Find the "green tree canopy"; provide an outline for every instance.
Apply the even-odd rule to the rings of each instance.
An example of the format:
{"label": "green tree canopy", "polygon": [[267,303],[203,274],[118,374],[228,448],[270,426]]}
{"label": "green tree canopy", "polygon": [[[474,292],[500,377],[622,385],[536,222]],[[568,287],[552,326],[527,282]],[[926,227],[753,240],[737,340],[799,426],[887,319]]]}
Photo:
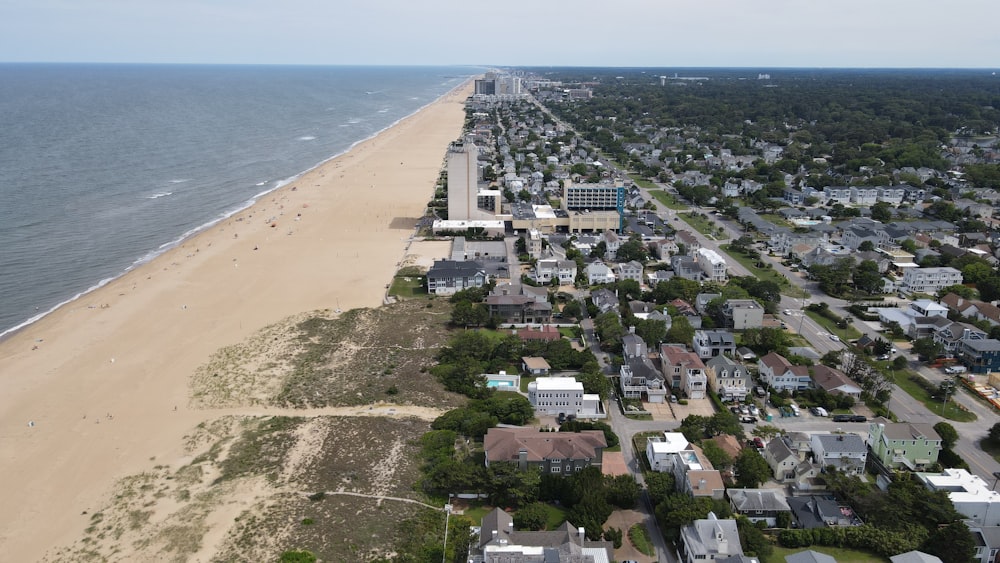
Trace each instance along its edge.
{"label": "green tree canopy", "polygon": [[734,463],[734,469],[736,476],[737,485],[746,488],[756,488],[762,483],[767,481],[772,475],[771,470],[767,462],[755,448],[744,448],[737,457]]}

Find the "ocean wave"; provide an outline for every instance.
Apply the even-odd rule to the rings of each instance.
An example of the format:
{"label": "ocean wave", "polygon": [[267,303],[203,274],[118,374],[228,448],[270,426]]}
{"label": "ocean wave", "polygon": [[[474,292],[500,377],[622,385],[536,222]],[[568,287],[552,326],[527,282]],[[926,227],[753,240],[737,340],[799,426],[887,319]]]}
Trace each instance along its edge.
{"label": "ocean wave", "polygon": [[184,183],[190,181],[190,179],[173,179],[169,181],[169,183],[174,184]]}
{"label": "ocean wave", "polygon": [[147,199],[156,199],[173,195],[173,192],[162,192],[147,196]]}
{"label": "ocean wave", "polygon": [[296,140],[303,141],[310,141],[318,139],[316,138],[318,137],[306,135],[308,136],[301,136],[296,139]]}
{"label": "ocean wave", "polygon": [[378,113],[385,113],[389,111],[389,108],[383,108],[379,110],[378,109]]}

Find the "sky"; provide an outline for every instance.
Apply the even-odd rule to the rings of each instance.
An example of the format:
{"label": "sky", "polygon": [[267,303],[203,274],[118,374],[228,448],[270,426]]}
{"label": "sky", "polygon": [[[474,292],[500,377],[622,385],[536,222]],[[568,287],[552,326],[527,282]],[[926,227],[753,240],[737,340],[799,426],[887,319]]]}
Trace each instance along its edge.
{"label": "sky", "polygon": [[1000,68],[1000,0],[987,0],[475,0],[0,0],[0,62],[88,62],[349,65],[611,66],[644,67],[809,67]]}

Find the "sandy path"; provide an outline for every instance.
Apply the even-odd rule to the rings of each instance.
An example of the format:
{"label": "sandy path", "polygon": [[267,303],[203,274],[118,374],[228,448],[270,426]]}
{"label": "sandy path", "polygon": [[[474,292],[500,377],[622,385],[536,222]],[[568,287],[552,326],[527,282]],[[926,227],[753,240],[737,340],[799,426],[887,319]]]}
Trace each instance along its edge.
{"label": "sandy path", "polygon": [[97,505],[118,477],[143,471],[156,459],[168,462],[183,456],[181,438],[200,422],[218,415],[216,411],[187,410],[189,377],[217,348],[239,342],[269,323],[309,310],[378,306],[412,231],[410,227],[431,196],[448,144],[459,136],[464,117],[463,102],[472,89],[467,84],[382,134],[262,199],[254,206],[110,284],[52,314],[0,343],[0,484],[6,508],[0,512],[0,551],[6,561],[37,561],[47,549],[71,542],[80,532],[79,514]]}

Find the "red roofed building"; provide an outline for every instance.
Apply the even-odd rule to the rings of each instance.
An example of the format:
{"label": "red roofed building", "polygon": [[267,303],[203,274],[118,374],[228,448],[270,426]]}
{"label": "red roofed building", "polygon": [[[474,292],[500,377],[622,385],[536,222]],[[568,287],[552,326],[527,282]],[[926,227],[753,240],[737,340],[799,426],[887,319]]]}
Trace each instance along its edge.
{"label": "red roofed building", "polygon": [[523,471],[537,466],[544,473],[559,475],[569,475],[590,466],[601,468],[603,451],[608,446],[603,432],[599,430],[590,430],[578,432],[543,432],[534,428],[496,428],[490,428],[484,439],[485,461],[486,467],[492,463],[505,462],[515,463]]}

